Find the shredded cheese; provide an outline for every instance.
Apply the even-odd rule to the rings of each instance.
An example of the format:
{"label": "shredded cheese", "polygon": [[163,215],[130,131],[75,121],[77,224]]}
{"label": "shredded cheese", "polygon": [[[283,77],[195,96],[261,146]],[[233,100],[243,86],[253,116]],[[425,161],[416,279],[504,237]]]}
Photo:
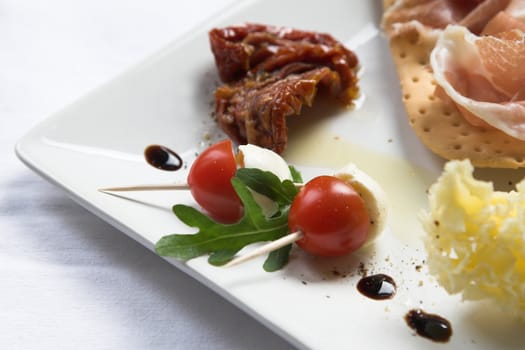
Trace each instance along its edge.
{"label": "shredded cheese", "polygon": [[493,299],[507,312],[525,319],[525,179],[518,184],[515,191],[507,192],[495,191],[492,183],[478,180],[473,177],[473,167],[468,160],[458,161],[447,162],[443,173],[437,181],[429,190],[429,210],[422,213],[421,220],[427,233],[425,244],[428,254],[428,265],[430,273],[434,275],[442,286],[451,294],[460,293],[465,300]]}

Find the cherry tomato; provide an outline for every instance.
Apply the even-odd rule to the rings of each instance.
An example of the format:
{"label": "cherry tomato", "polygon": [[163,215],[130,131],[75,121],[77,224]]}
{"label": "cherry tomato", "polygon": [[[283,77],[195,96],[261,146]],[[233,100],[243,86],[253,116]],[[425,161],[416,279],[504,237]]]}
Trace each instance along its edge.
{"label": "cherry tomato", "polygon": [[296,242],[304,250],[315,255],[328,256],[338,256],[347,254],[354,251],[363,245],[367,239],[370,223],[370,219],[364,201],[352,187],[336,177],[330,176],[319,176],[308,182],[300,191],[291,205],[288,222],[291,232],[302,231],[303,237]]}
{"label": "cherry tomato", "polygon": [[209,213],[212,218],[222,223],[232,223],[238,221],[241,217],[243,213],[243,206],[231,183],[231,178],[234,176],[237,169],[237,165],[231,142],[230,140],[223,140],[209,147],[199,155],[191,167],[187,180],[191,192],[196,202]]}

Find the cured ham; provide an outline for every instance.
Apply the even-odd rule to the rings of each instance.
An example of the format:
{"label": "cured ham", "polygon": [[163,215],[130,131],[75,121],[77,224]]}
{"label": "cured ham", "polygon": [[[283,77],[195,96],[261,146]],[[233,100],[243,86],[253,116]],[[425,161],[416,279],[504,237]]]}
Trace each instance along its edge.
{"label": "cured ham", "polygon": [[435,93],[444,103],[456,108],[469,123],[478,127],[498,129],[515,138],[525,140],[525,0],[477,0],[461,1],[435,0],[397,0],[385,13],[383,24],[391,38],[416,28],[419,38],[435,38],[436,42],[430,58],[431,67],[437,86]]}
{"label": "cured ham", "polygon": [[480,126],[489,125],[519,139],[525,139],[525,33],[515,30],[501,33],[496,36],[485,36],[479,37],[469,32],[466,28],[459,26],[449,26],[444,30],[431,54],[431,64],[435,79],[439,86],[458,107],[463,116],[472,124]]}
{"label": "cured ham", "polygon": [[516,29],[518,29],[525,32],[525,21],[521,21],[516,18],[506,11],[501,11],[492,18],[486,25],[483,29],[482,32],[483,35],[496,35],[499,33]]}
{"label": "cured ham", "polygon": [[[468,21],[474,23],[478,23],[480,15],[476,14],[478,12],[485,12],[482,7],[490,7],[486,5],[482,6],[484,2],[498,3],[507,2],[509,0],[500,0],[496,1],[492,0],[465,0],[461,1],[447,0],[397,0],[388,8],[383,17],[383,28],[391,35],[395,35],[401,31],[403,26],[415,21],[431,29],[442,29],[451,24],[458,24],[470,14]],[[491,7],[499,6],[499,9],[503,9],[506,5],[496,5]],[[476,11],[479,6],[481,8]]]}
{"label": "cured ham", "polygon": [[294,29],[256,24],[214,29],[209,33],[211,47],[221,79],[225,84],[215,91],[215,116],[222,129],[232,138],[240,143],[249,143],[271,149],[278,153],[284,152],[287,142],[287,133],[286,120],[288,116],[300,113],[303,105],[311,106],[319,88],[338,100],[344,105],[349,105],[358,93],[356,72],[358,67],[358,60],[354,53],[346,48],[331,36],[327,34],[303,31]]}
{"label": "cured ham", "polygon": [[481,2],[469,13],[458,23],[467,28],[472,32],[478,34],[482,32],[490,20],[499,13],[501,12],[509,5],[510,1],[508,0],[486,0]]}

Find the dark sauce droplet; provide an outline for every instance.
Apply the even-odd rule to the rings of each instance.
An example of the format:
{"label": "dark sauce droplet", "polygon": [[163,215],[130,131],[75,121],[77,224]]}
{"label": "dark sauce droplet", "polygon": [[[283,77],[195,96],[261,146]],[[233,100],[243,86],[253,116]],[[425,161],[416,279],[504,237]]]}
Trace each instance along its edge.
{"label": "dark sauce droplet", "polygon": [[159,169],[169,171],[174,171],[178,170],[183,166],[183,162],[180,156],[175,152],[166,147],[159,145],[150,145],[145,149],[144,154],[146,161],[152,166]]}
{"label": "dark sauce droplet", "polygon": [[365,277],[364,277],[359,281],[357,285],[357,289],[364,295],[370,298],[378,300],[390,299],[395,295],[396,291],[396,285],[394,280],[390,276],[383,274],[377,274]]}
{"label": "dark sauce droplet", "polygon": [[449,321],[438,315],[426,313],[419,309],[408,311],[405,317],[408,326],[415,330],[419,335],[434,341],[437,342],[447,342],[450,338],[452,334],[452,328]]}

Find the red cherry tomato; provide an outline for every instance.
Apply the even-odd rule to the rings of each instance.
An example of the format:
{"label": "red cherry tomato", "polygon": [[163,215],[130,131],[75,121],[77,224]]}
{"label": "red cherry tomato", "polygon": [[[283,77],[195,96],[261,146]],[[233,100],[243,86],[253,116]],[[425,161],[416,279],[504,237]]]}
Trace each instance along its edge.
{"label": "red cherry tomato", "polygon": [[300,191],[291,205],[288,222],[291,232],[302,231],[303,237],[296,242],[304,250],[315,255],[328,256],[338,256],[347,254],[354,251],[363,245],[367,238],[370,224],[370,219],[364,201],[352,187],[336,177],[330,176],[319,176],[308,182]]}
{"label": "red cherry tomato", "polygon": [[209,147],[199,155],[191,167],[187,180],[191,192],[196,202],[209,213],[212,218],[222,223],[232,223],[238,221],[241,217],[243,213],[242,203],[231,185],[231,178],[234,176],[237,169],[237,165],[231,142],[230,140],[223,140]]}

